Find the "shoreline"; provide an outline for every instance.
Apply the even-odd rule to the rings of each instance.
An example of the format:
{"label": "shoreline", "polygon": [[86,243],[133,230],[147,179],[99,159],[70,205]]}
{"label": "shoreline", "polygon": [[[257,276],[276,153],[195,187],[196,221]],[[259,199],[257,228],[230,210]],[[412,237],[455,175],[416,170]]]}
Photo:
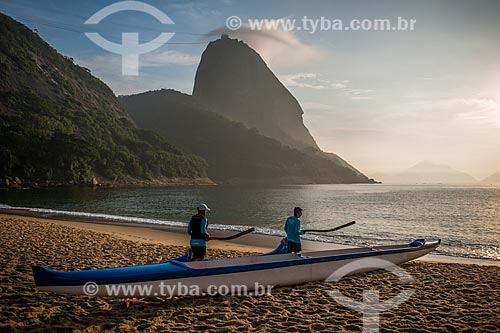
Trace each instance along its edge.
{"label": "shoreline", "polygon": [[119,180],[113,181],[101,178],[99,180],[95,177],[85,181],[80,182],[71,181],[66,183],[61,181],[38,181],[22,180],[17,177],[9,177],[0,177],[0,190],[27,190],[63,188],[108,188],[115,187],[119,188],[126,187],[164,187],[187,186],[214,186],[219,185],[211,179],[207,177],[187,178],[171,178],[161,177],[150,180],[131,177],[125,177]]}
{"label": "shoreline", "polygon": [[[45,222],[51,222],[59,225],[73,227],[83,230],[89,230],[111,235],[122,239],[154,244],[189,246],[189,238],[185,228],[165,225],[133,222],[123,222],[104,219],[32,212],[20,209],[7,209],[1,208],[0,217],[11,216],[28,217]],[[270,251],[277,247],[281,239],[280,235],[276,236],[257,234],[249,234],[242,237],[228,241],[213,240],[209,242],[208,247],[221,250],[230,250],[265,253]],[[424,262],[492,266],[500,266],[500,261],[431,254],[415,260]],[[349,248],[354,247],[340,244],[302,240],[303,251],[316,251]],[[215,230],[208,230],[212,236],[222,237],[232,235],[235,231]]]}
{"label": "shoreline", "polygon": [[[62,216],[46,216],[50,214],[39,214],[31,212],[26,212],[26,214],[6,213],[0,209],[0,218],[7,217],[13,217],[28,218],[31,220],[46,223],[52,223],[61,226],[71,227],[81,230],[90,231],[110,235],[119,239],[139,242],[141,243],[158,244],[170,246],[182,246],[187,248],[189,245],[189,237],[186,231],[182,229],[169,226],[153,225],[147,225],[139,223],[131,223],[112,221],[101,221],[88,218],[66,218]],[[223,250],[234,250],[248,252],[266,252],[274,249],[266,246],[253,245],[250,243],[238,243],[234,241],[225,241],[213,240],[208,247]],[[229,232],[221,231],[210,232],[214,236],[226,236],[230,234]]]}

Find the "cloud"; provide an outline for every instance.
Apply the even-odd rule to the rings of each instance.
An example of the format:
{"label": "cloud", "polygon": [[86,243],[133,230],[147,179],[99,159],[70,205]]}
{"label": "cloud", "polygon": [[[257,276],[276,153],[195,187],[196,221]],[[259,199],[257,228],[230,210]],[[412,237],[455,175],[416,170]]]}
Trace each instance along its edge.
{"label": "cloud", "polygon": [[346,94],[353,100],[365,100],[374,99],[372,98],[374,97],[369,94],[373,91],[369,89],[346,89]]}
{"label": "cloud", "polygon": [[431,77],[417,77],[414,79],[421,81],[438,81],[442,80],[441,78]]}
{"label": "cloud", "polygon": [[331,110],[334,108],[330,105],[316,102],[306,102],[308,101],[300,103],[303,109],[308,110],[313,110],[326,111]]}
{"label": "cloud", "polygon": [[409,116],[414,120],[422,120],[435,122],[437,121],[448,122],[453,121],[466,124],[469,128],[474,125],[493,125],[500,128],[500,94],[482,93],[469,96],[452,96],[444,98],[436,98],[416,101],[407,105],[407,112],[398,114],[400,117]]}
{"label": "cloud", "polygon": [[176,51],[165,51],[161,52],[154,52],[146,54],[140,59],[140,65],[147,67],[157,67],[167,65],[191,65],[198,64],[200,60],[200,56],[197,56]]}
{"label": "cloud", "polygon": [[289,87],[295,87],[308,88],[320,90],[332,89],[333,90],[346,88],[347,80],[337,81],[333,81],[326,79],[322,78],[320,74],[316,73],[304,72],[306,73],[297,73],[281,75],[279,76],[283,84]]}
{"label": "cloud", "polygon": [[283,84],[288,87],[296,87],[313,89],[318,90],[336,90],[344,94],[344,96],[352,100],[368,100],[373,98],[371,89],[350,88],[348,85],[350,80],[332,80],[324,78],[318,73],[306,72],[302,72],[300,73],[295,73],[278,75]]}
{"label": "cloud", "polygon": [[291,31],[278,28],[272,29],[272,22],[278,22],[283,19],[269,20],[270,24],[266,27],[265,26],[260,29],[252,29],[248,24],[244,24],[237,30],[231,30],[225,27],[214,30],[205,35],[208,38],[218,37],[223,34],[227,34],[231,37],[241,39],[257,51],[267,64],[276,67],[284,67],[310,63],[319,60],[325,56],[325,52],[318,47],[303,42]]}
{"label": "cloud", "polygon": [[475,97],[471,98],[459,98],[452,100],[446,102],[450,108],[456,108],[460,111],[456,115],[456,120],[469,121],[474,121],[481,124],[492,125],[500,127],[500,99],[488,98],[480,98]]}

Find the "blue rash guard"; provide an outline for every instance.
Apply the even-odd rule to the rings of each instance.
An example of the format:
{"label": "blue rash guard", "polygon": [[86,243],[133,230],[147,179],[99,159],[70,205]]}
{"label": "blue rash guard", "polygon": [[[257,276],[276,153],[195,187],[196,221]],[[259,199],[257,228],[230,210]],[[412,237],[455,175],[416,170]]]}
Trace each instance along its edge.
{"label": "blue rash guard", "polygon": [[[191,239],[190,241],[190,245],[193,246],[206,246],[206,240],[202,239]],[[208,223],[207,217],[203,217],[201,223],[201,234],[206,235],[207,231],[207,227]],[[188,227],[188,233],[191,234],[192,232],[191,225],[189,222]]]}
{"label": "blue rash guard", "polygon": [[301,229],[301,223],[300,219],[294,216],[291,216],[286,219],[284,230],[286,231],[287,237],[287,241],[300,244],[301,243],[300,236],[301,235],[305,233],[299,229]]}

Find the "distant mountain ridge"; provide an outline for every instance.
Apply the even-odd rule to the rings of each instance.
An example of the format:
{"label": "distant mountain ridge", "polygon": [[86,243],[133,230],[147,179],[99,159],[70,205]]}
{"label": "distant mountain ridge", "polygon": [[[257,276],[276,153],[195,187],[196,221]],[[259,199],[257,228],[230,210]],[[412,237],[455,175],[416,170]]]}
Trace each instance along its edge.
{"label": "distant mountain ridge", "polygon": [[219,183],[280,183],[293,184],[316,183],[362,183],[371,182],[368,178],[355,172],[347,165],[339,165],[314,150],[309,152],[297,150],[284,145],[274,139],[260,135],[255,129],[248,129],[242,124],[228,119],[215,112],[192,96],[172,90],[161,90],[126,96],[120,96],[121,103],[134,120],[138,126],[150,129],[163,135],[168,141],[205,158],[208,162],[208,176]]}
{"label": "distant mountain ridge", "polygon": [[498,172],[496,173],[491,175],[482,180],[481,183],[488,184],[500,184],[500,172]]}
{"label": "distant mountain ridge", "polygon": [[399,172],[387,173],[376,173],[373,175],[384,183],[412,184],[414,183],[440,184],[470,184],[477,183],[476,179],[470,175],[456,170],[447,165],[434,163],[429,161],[422,161],[407,169]]}
{"label": "distant mountain ridge", "polygon": [[0,177],[13,176],[32,181],[54,181],[62,183],[70,183],[96,176],[112,181],[129,183],[132,178],[150,181],[178,177],[193,178],[206,177],[206,161],[199,157],[185,154],[153,132],[137,128],[123,109],[111,89],[85,69],[74,64],[70,58],[61,55],[31,30],[6,15],[0,14],[0,126]]}
{"label": "distant mountain ridge", "polygon": [[210,177],[220,182],[326,183],[370,183],[374,182],[335,154],[322,152],[303,123],[302,116],[303,112],[296,100],[274,75],[259,55],[245,43],[223,35],[220,39],[211,42],[203,53],[197,72],[192,96],[170,90],[152,91],[140,94],[119,97],[123,106],[139,126],[156,131],[172,142],[189,151],[202,156],[208,161]]}

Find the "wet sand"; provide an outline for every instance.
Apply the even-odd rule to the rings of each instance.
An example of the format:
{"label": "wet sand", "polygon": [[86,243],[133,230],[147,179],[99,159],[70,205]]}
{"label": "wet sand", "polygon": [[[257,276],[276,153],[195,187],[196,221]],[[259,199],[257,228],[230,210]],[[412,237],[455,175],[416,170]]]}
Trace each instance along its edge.
{"label": "wet sand", "polygon": [[[187,248],[187,238],[181,234],[153,229],[122,226],[89,225],[81,222],[52,221],[40,218],[0,215],[1,266],[0,279],[0,331],[36,332],[40,331],[115,332],[191,331],[224,332],[238,331],[281,332],[299,331],[308,332],[362,332],[362,314],[341,305],[329,296],[329,291],[338,290],[349,297],[361,302],[365,288],[379,290],[381,300],[388,300],[405,290],[414,289],[415,293],[410,299],[397,307],[382,313],[380,317],[380,332],[500,332],[500,267],[443,263],[413,262],[402,266],[416,281],[405,284],[390,272],[374,272],[346,278],[337,283],[329,282],[314,282],[298,286],[275,288],[270,295],[255,297],[218,296],[193,298],[181,297],[172,299],[158,298],[143,298],[124,299],[60,295],[37,291],[31,272],[31,265],[39,264],[58,270],[66,270],[111,267],[159,262],[183,254]],[[208,256],[213,257],[233,257],[265,251],[269,247],[215,241],[209,243]]]}

